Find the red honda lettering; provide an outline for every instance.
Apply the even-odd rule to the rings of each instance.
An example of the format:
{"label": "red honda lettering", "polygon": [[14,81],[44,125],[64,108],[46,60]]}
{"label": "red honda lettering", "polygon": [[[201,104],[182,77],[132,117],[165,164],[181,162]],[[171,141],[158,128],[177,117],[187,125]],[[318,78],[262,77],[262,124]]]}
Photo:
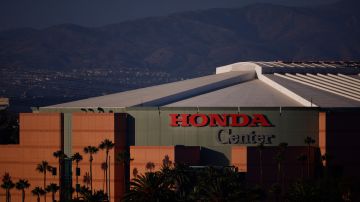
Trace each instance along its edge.
{"label": "red honda lettering", "polygon": [[224,127],[228,126],[228,114],[221,114],[223,115],[215,114],[209,114],[210,118],[210,122],[209,126],[213,127],[217,126],[221,126]]}
{"label": "red honda lettering", "polygon": [[[172,126],[176,127],[180,126],[180,122],[181,124],[181,126],[185,127],[189,126],[189,122],[188,117],[191,115],[189,114],[169,114],[171,118],[171,121],[170,126]],[[180,118],[181,116],[181,120]]]}
{"label": "red honda lettering", "polygon": [[248,115],[244,114],[231,114],[231,126],[234,127],[243,127],[248,125],[250,121],[250,119]]}
{"label": "red honda lettering", "polygon": [[205,126],[208,124],[209,120],[209,118],[204,114],[195,114],[190,116],[189,121],[192,126],[200,127]]}
{"label": "red honda lettering", "polygon": [[253,127],[255,127],[259,125],[265,127],[270,127],[272,126],[267,119],[263,114],[253,114],[253,118],[251,124],[248,126]]}

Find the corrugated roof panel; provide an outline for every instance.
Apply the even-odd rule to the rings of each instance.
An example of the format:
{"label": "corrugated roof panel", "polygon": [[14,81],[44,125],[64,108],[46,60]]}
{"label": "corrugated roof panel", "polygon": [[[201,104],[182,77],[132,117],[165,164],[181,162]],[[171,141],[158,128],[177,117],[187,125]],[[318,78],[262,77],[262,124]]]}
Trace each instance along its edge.
{"label": "corrugated roof panel", "polygon": [[222,89],[176,102],[167,105],[165,106],[172,107],[214,107],[235,107],[239,106],[242,107],[280,107],[278,106],[287,107],[299,107],[304,105],[299,103],[287,96],[268,85],[263,82],[259,80],[253,80]]}
{"label": "corrugated roof panel", "polygon": [[279,76],[299,82],[305,85],[308,85],[332,93],[343,96],[347,98],[357,100],[355,101],[360,101],[360,96],[355,95],[351,93],[338,88],[336,88],[330,85],[321,83],[316,81],[312,81],[306,78],[304,78],[290,74],[286,73],[285,75],[281,75],[277,74]]}
{"label": "corrugated roof panel", "polygon": [[317,106],[322,107],[360,107],[360,102],[350,99],[344,97],[339,95],[333,94],[329,92],[313,87],[294,81],[272,74],[266,74],[268,75],[263,75],[266,77],[281,85],[290,90],[296,93],[304,98],[308,100],[312,100]]}

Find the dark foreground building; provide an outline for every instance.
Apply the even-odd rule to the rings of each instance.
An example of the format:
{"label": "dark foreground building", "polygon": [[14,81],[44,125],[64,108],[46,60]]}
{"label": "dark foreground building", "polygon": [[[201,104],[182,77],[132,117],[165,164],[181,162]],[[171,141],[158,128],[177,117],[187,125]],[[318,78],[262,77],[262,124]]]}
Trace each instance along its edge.
{"label": "dark foreground building", "polygon": [[[310,144],[311,176],[317,175],[319,165],[331,163],[347,176],[359,176],[360,160],[356,158],[360,153],[360,127],[358,122],[360,114],[360,64],[351,62],[321,62],[299,63],[271,62],[243,62],[216,68],[216,74],[198,78],[72,102],[34,109],[32,113],[20,113],[20,144],[0,146],[0,175],[9,172],[15,181],[22,177],[28,179],[33,187],[43,185],[43,175],[35,170],[37,164],[44,160],[57,167],[59,161],[52,155],[55,150],[63,150],[68,157],[78,152],[84,156],[84,160],[79,163],[80,171],[79,183],[83,184],[83,175],[89,171],[88,155],[83,153],[83,148],[90,145],[96,146],[106,138],[116,143],[115,148],[109,152],[110,159],[109,180],[111,201],[119,201],[134,170],[140,173],[146,172],[146,163],[153,162],[156,170],[160,168],[166,155],[172,162],[185,163],[194,166],[235,166],[239,172],[244,172],[248,182],[259,182],[259,152],[256,145],[264,143],[263,157],[264,182],[269,183],[276,180],[276,165],[274,157],[278,144],[284,142],[288,144],[285,157],[284,166],[288,180],[297,179],[301,174],[302,164],[296,158],[302,153],[308,154],[310,146],[303,141],[307,137],[311,137],[316,143]],[[105,160],[105,152],[101,151],[94,155],[93,168],[93,186],[95,190],[104,189],[104,173],[100,166]],[[63,171],[64,177],[63,186],[75,186],[75,162],[66,161]],[[129,165],[118,162],[114,157],[123,151],[129,151],[131,160]],[[48,174],[47,183],[58,182],[58,175]],[[320,157],[325,154],[332,155],[332,161],[322,161]],[[13,192],[13,201],[19,201],[21,196],[20,192]],[[35,201],[37,198],[27,193],[27,201]],[[0,190],[0,200],[4,200],[5,192]]]}

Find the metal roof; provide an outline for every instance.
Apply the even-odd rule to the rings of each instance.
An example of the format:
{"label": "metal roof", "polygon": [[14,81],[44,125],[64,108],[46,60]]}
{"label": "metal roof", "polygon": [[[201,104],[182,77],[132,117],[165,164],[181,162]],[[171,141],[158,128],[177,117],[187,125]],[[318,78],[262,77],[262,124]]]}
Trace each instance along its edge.
{"label": "metal roof", "polygon": [[299,107],[360,107],[360,63],[356,62],[283,62],[279,61],[271,62],[263,62],[241,62],[220,67],[216,69],[216,74],[197,78],[155,86],[108,95],[39,108],[47,110],[52,109],[77,108],[122,108],[138,106],[207,107]]}
{"label": "metal roof", "polygon": [[236,106],[245,107],[277,107],[281,106],[294,107],[299,107],[303,106],[303,105],[287,96],[261,81],[261,80],[256,79],[222,89],[208,93],[197,96],[166,105],[168,107],[186,107],[190,106],[197,107],[195,106],[208,107],[232,107]]}
{"label": "metal roof", "polygon": [[[326,108],[335,107],[360,107],[360,102],[329,91],[323,90],[327,88],[319,88],[315,85],[311,83],[304,82],[300,82],[296,80],[289,79],[278,74],[269,74],[267,75],[263,75],[270,79],[288,89],[294,92],[305,99],[306,99],[318,106]],[[293,77],[288,77],[291,78]]]}
{"label": "metal roof", "polygon": [[106,108],[112,108],[138,106],[160,106],[204,93],[210,92],[222,88],[240,83],[244,81],[250,80],[255,78],[255,72],[230,72],[222,74],[218,74],[207,76],[176,82],[139,89],[97,97],[71,102],[50,106],[42,108],[95,108],[99,107]]}

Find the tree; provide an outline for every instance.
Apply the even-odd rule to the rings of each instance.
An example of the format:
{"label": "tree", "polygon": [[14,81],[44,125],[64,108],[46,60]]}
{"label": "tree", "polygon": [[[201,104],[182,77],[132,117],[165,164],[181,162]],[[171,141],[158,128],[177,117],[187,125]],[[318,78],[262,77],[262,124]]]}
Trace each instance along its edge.
{"label": "tree", "polygon": [[321,200],[319,190],[315,184],[314,182],[309,182],[301,180],[302,181],[297,181],[291,184],[289,187],[287,194],[287,199],[290,201],[296,202],[313,201],[324,201],[322,200]]}
{"label": "tree", "polygon": [[82,201],[91,202],[97,202],[104,201],[108,198],[106,192],[105,194],[103,190],[95,191],[93,192],[86,187],[84,186],[83,185],[80,189],[80,192],[79,192],[83,199]]}
{"label": "tree", "polygon": [[136,178],[138,174],[138,169],[136,168],[134,168],[132,172],[133,176],[133,178]]}
{"label": "tree", "polygon": [[257,145],[257,147],[259,154],[260,172],[260,184],[263,185],[263,163],[262,154],[264,147],[264,142],[261,142],[261,143]]}
{"label": "tree", "polygon": [[287,147],[288,144],[283,142],[278,145],[277,152],[275,158],[275,159],[277,163],[278,170],[277,179],[278,183],[280,183],[282,174],[282,163],[285,157],[284,158],[285,151]]}
{"label": "tree", "polygon": [[6,172],[3,177],[2,179],[2,183],[1,186],[4,190],[5,188],[6,194],[6,202],[10,202],[11,200],[11,195],[10,190],[14,188],[15,186],[16,185],[12,182],[10,174]]}
{"label": "tree", "polygon": [[55,195],[56,193],[60,188],[57,184],[53,183],[49,184],[45,189],[47,192],[51,192],[52,194],[52,201],[55,202]]}
{"label": "tree", "polygon": [[315,141],[312,137],[308,136],[304,139],[305,144],[309,145],[308,146],[308,154],[307,171],[308,179],[310,176],[310,157],[311,145],[315,143]]}
{"label": "tree", "polygon": [[[129,167],[130,163],[130,161],[135,160],[131,158],[130,155],[129,151],[125,150],[125,151],[117,153],[115,158],[117,162],[118,162],[123,165],[123,168],[126,174],[126,169]],[[125,187],[127,187],[126,179],[124,176],[123,181],[124,188]]]}
{"label": "tree", "polygon": [[152,172],[154,170],[155,166],[156,165],[152,162],[147,162],[147,163],[145,167],[146,168],[148,172]]}
{"label": "tree", "polygon": [[99,149],[97,147],[93,146],[88,146],[84,148],[84,151],[85,153],[90,155],[89,159],[90,165],[90,187],[91,191],[93,191],[92,180],[93,182],[92,177],[92,168],[93,154],[96,154],[97,153]]}
{"label": "tree", "polygon": [[114,143],[110,140],[108,139],[103,140],[100,144],[99,147],[101,150],[105,150],[106,155],[105,158],[106,156],[105,164],[106,162],[105,176],[106,188],[105,193],[108,193],[108,170],[110,166],[109,165],[108,159],[109,151],[114,148],[115,144],[116,143]]}
{"label": "tree", "polygon": [[65,159],[66,157],[67,159],[67,155],[61,150],[57,150],[59,151],[55,151],[53,154],[54,157],[58,159],[59,177],[60,182],[62,179],[61,180],[62,176],[62,166]]}
{"label": "tree", "polygon": [[25,200],[25,189],[26,189],[30,187],[30,183],[29,185],[28,180],[23,179],[19,179],[19,180],[16,184],[16,189],[21,190],[22,192],[22,202],[26,201]]}
{"label": "tree", "polygon": [[45,190],[40,187],[36,186],[38,187],[36,187],[31,191],[34,196],[37,196],[37,202],[40,202],[40,196],[41,196],[46,194]]}
{"label": "tree", "polygon": [[101,165],[101,169],[102,169],[104,174],[103,185],[103,191],[105,188],[105,183],[107,183],[106,178],[107,163],[105,162],[104,161]]}
{"label": "tree", "polygon": [[275,159],[277,163],[278,170],[277,179],[277,184],[281,184],[280,192],[282,192],[284,189],[284,185],[285,175],[282,166],[282,164],[285,158],[285,152],[288,145],[287,143],[283,142],[278,145],[277,152],[275,158]]}
{"label": "tree", "polygon": [[304,169],[306,160],[308,159],[306,154],[301,153],[297,158],[297,160],[301,162],[301,177],[303,180],[304,176]]}
{"label": "tree", "polygon": [[85,184],[88,189],[90,182],[91,184],[91,179],[89,174],[90,173],[86,172],[83,177],[83,181]]}
{"label": "tree", "polygon": [[164,159],[162,160],[162,164],[163,168],[171,168],[172,164],[172,162],[169,157],[168,155],[165,155]]}
{"label": "tree", "polygon": [[[50,167],[47,161],[42,161],[41,163],[37,165],[36,170],[41,173],[43,173],[44,177],[44,187],[46,187],[46,175],[47,171],[51,171],[52,169],[51,165]],[[44,194],[44,201],[46,202],[46,191]]]}
{"label": "tree", "polygon": [[[78,152],[76,153],[71,157],[73,162],[74,160],[76,164],[76,184],[80,184],[78,182],[78,174],[77,172],[79,168],[78,165],[79,167],[79,162],[83,160],[82,154],[81,156]],[[77,194],[77,198],[78,196],[78,190],[76,190]]]}
{"label": "tree", "polygon": [[126,193],[124,197],[124,201],[169,201],[173,198],[174,192],[168,187],[170,186],[161,174],[160,172],[149,172],[151,173],[147,173],[138,175],[138,177],[133,179],[130,183],[130,191]]}

